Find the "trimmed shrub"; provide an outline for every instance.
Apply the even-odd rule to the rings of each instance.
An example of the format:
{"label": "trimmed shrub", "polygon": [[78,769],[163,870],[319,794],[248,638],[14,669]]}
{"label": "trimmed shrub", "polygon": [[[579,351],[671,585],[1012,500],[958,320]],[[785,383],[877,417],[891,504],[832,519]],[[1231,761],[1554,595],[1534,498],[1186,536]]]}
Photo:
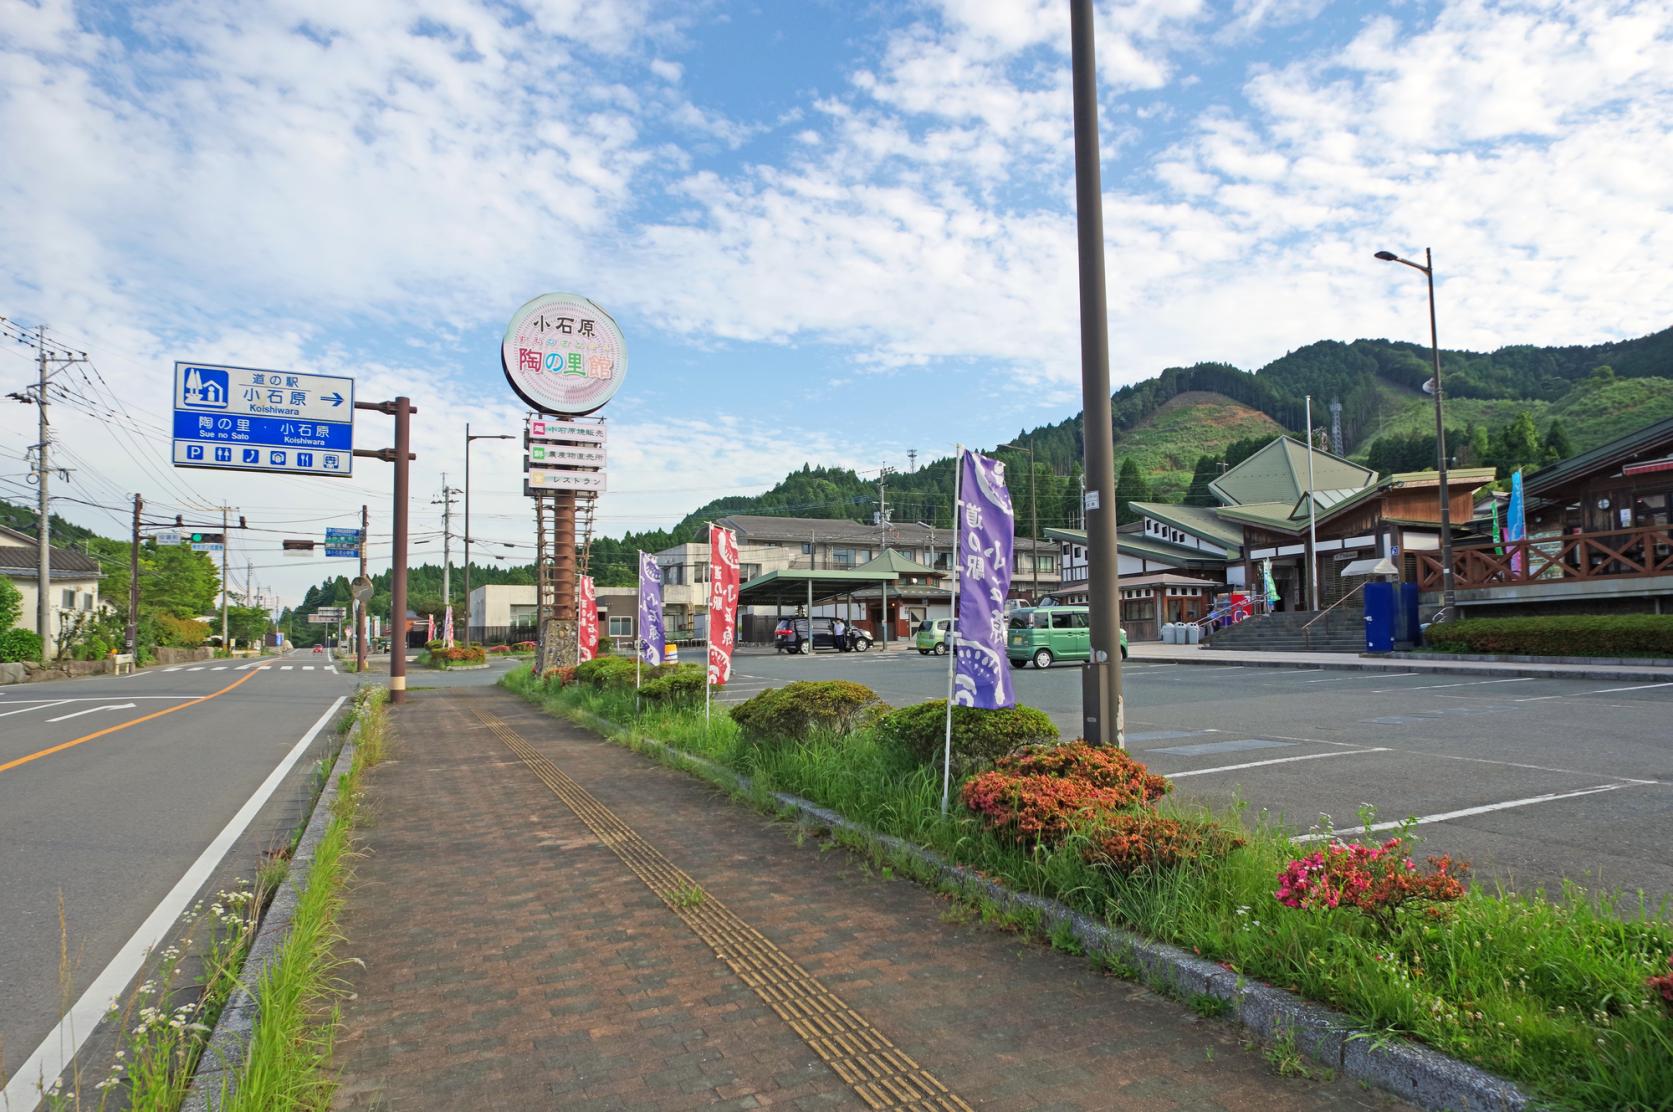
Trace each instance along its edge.
{"label": "trimmed shrub", "polygon": [[531,654],[537,651],[537,643],[531,640],[527,641],[520,641],[511,646],[511,651],[515,653],[524,654]]}
{"label": "trimmed shrub", "polygon": [[575,681],[599,689],[615,689],[632,688],[636,681],[636,664],[634,660],[620,657],[600,657],[579,664],[575,670]]}
{"label": "trimmed shrub", "polygon": [[429,663],[434,667],[446,668],[452,665],[481,664],[486,662],[486,652],[481,645],[460,645],[450,648],[437,647],[429,649]]}
{"label": "trimmed shrub", "polygon": [[1374,847],[1358,843],[1332,842],[1326,849],[1289,862],[1279,876],[1275,899],[1288,908],[1320,912],[1341,907],[1357,909],[1386,933],[1392,932],[1401,909],[1454,901],[1464,896],[1467,864],[1453,861],[1450,855],[1428,857],[1428,870],[1420,870],[1408,855],[1409,843],[1403,834]]}
{"label": "trimmed shrub", "polygon": [[874,691],[857,682],[837,681],[797,681],[780,688],[766,690],[731,708],[730,715],[748,737],[757,741],[799,741],[816,731],[844,736],[870,724],[888,709]]}
{"label": "trimmed shrub", "polygon": [[0,662],[40,661],[43,644],[40,637],[35,631],[19,628],[0,630]]}
{"label": "trimmed shrub", "polygon": [[1673,658],[1673,615],[1589,615],[1470,619],[1431,625],[1424,633],[1425,644],[1443,651],[1518,655],[1632,657],[1636,656]]}
{"label": "trimmed shrub", "polygon": [[961,788],[961,801],[995,833],[1025,844],[1058,845],[1076,828],[1108,822],[1115,812],[1148,804],[1167,792],[1171,785],[1120,750],[1077,741],[1063,745],[1032,747],[996,761],[993,769],[968,779]]}
{"label": "trimmed shrub", "polygon": [[[1056,741],[1060,733],[1048,715],[1032,707],[1018,706],[994,710],[954,705],[952,717],[952,751],[958,775],[964,775],[992,764],[995,760],[1026,745]],[[878,734],[883,740],[907,752],[917,763],[939,765],[945,745],[946,700],[931,700],[889,712],[878,722]]]}
{"label": "trimmed shrub", "polygon": [[1244,843],[1243,839],[1217,824],[1164,817],[1149,811],[1114,814],[1103,822],[1082,849],[1081,856],[1088,864],[1127,876],[1140,871],[1156,871],[1224,857]]}
{"label": "trimmed shrub", "polygon": [[158,644],[173,647],[194,647],[205,644],[210,634],[209,626],[203,622],[167,614],[156,614],[155,619]]}
{"label": "trimmed shrub", "polygon": [[435,652],[445,647],[445,643],[442,639],[438,638],[427,642],[425,646],[428,651]]}
{"label": "trimmed shrub", "polygon": [[553,667],[546,669],[541,678],[550,687],[561,688],[576,683],[576,667]]}
{"label": "trimmed shrub", "polygon": [[704,696],[706,678],[703,669],[692,665],[679,665],[669,669],[657,669],[661,673],[641,685],[640,693],[647,701],[672,705],[701,701]]}
{"label": "trimmed shrub", "polygon": [[508,654],[512,651],[510,646],[504,645],[487,646],[486,653],[499,655]]}

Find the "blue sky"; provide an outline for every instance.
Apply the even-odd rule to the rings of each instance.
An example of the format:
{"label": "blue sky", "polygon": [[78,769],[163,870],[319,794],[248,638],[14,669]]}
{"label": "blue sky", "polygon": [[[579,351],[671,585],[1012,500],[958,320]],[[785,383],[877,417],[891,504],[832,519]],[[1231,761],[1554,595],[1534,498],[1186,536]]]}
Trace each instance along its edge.
{"label": "blue sky", "polygon": [[[462,429],[515,431],[522,415],[498,368],[497,341],[515,308],[548,289],[586,293],[616,316],[630,346],[630,377],[612,405],[612,489],[600,510],[607,531],[669,524],[708,496],[761,489],[804,460],[869,469],[997,440],[1079,409],[1066,0],[670,2],[655,0],[373,0],[120,4],[0,0],[0,313],[90,352],[97,373],[73,378],[55,432],[74,468],[61,513],[114,534],[122,496],[137,488],[165,511],[234,501],[272,529],[304,536],[369,502],[387,520],[388,468],[363,462],[350,482],[172,472],[162,437],[171,361],[188,358],[356,376],[363,398],[409,392],[421,407],[414,483],[423,559],[439,558],[439,510],[428,497],[462,478]],[[1673,295],[1673,13],[1666,3],[1328,3],[1323,0],[1150,0],[1099,5],[1099,51],[1113,376],[1118,384],[1203,359],[1254,367],[1316,338],[1423,337],[1422,282],[1369,259],[1374,250],[1436,248],[1444,345],[1593,342],[1665,328]],[[531,533],[514,450],[479,443],[474,456],[476,537],[524,546]],[[344,565],[279,560],[277,531],[241,538],[234,555],[289,593]],[[0,408],[0,491],[19,499],[33,412]],[[13,390],[31,371],[22,349],[0,359],[0,383]],[[382,442],[384,428],[362,416],[360,443]]]}

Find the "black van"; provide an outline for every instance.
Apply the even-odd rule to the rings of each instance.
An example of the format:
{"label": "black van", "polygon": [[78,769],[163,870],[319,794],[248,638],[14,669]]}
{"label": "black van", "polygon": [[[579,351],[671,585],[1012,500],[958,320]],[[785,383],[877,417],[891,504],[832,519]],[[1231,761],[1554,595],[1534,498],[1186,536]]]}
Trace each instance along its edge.
{"label": "black van", "polygon": [[871,640],[867,634],[846,623],[844,643],[839,643],[834,630],[834,619],[817,617],[813,621],[811,646],[808,639],[808,618],[783,618],[777,624],[774,635],[775,648],[778,652],[807,653],[814,649],[865,652],[871,647]]}

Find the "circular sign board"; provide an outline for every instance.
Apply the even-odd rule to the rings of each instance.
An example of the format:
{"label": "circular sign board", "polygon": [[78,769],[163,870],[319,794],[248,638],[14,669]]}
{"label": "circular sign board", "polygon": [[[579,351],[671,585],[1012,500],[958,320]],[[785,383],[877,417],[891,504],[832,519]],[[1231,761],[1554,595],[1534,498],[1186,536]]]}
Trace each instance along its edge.
{"label": "circular sign board", "polygon": [[622,333],[612,318],[591,300],[572,293],[551,293],[530,300],[515,313],[502,340],[502,360],[505,376],[516,394],[539,413],[578,416],[597,411],[613,397],[627,374],[627,350]]}

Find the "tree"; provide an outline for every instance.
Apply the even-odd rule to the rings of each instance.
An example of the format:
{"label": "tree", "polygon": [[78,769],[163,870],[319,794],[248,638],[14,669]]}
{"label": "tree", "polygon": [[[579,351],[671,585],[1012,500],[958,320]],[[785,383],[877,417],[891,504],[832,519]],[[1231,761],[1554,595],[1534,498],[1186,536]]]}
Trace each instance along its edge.
{"label": "tree", "polygon": [[1218,456],[1201,455],[1196,463],[1194,473],[1186,495],[1183,500],[1184,504],[1211,508],[1220,504],[1219,500],[1209,488],[1209,484],[1219,477],[1221,470],[1221,462]]}
{"label": "tree", "polygon": [[1542,446],[1544,462],[1549,463],[1569,459],[1574,453],[1572,445],[1560,421],[1553,418],[1545,434]]}
{"label": "tree", "polygon": [[11,629],[17,625],[22,609],[22,595],[8,579],[0,577],[0,633]]}
{"label": "tree", "polygon": [[1131,457],[1124,457],[1116,483],[1116,499],[1117,525],[1139,519],[1139,514],[1130,507],[1133,501],[1146,501],[1149,497],[1149,487],[1139,470],[1137,465]]}

